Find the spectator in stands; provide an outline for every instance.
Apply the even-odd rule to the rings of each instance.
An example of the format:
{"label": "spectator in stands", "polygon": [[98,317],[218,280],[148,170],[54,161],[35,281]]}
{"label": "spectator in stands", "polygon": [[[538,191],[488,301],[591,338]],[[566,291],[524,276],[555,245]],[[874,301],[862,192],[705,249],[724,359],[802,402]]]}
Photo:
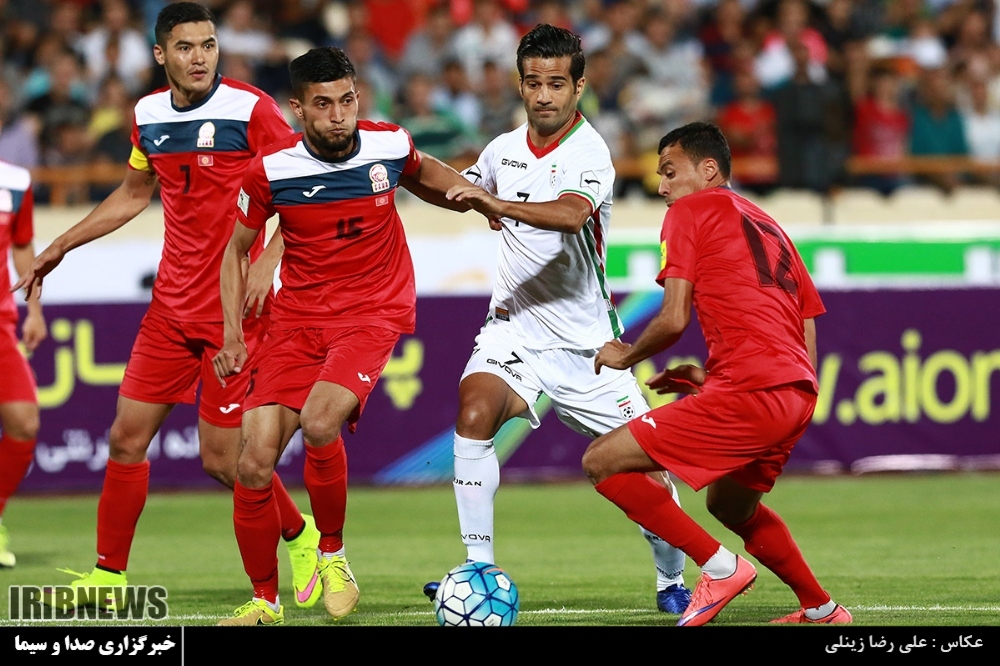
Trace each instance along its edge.
{"label": "spectator in stands", "polygon": [[612,76],[608,83],[608,96],[617,98],[630,82],[633,77],[647,75],[646,66],[640,55],[646,47],[646,42],[638,28],[640,20],[639,6],[635,0],[604,0],[605,11],[604,16],[605,22],[584,36],[583,43],[586,54],[602,51],[608,54],[612,68]]}
{"label": "spectator in stands", "polygon": [[392,109],[392,100],[397,97],[399,89],[399,82],[395,74],[389,66],[378,44],[369,33],[361,29],[352,29],[343,48],[353,63],[358,77],[367,80],[374,95],[372,102],[377,108],[384,110]]}
{"label": "spectator in stands", "polygon": [[[964,122],[955,103],[955,96],[949,70],[944,67],[924,69],[920,72],[917,98],[913,108],[910,141],[910,152],[915,156],[969,156],[969,151]],[[919,177],[919,181],[935,185],[949,194],[962,180],[962,174],[943,173]]]}
{"label": "spectator in stands", "polygon": [[409,35],[403,55],[398,64],[399,73],[403,79],[415,72],[420,72],[435,78],[441,75],[445,61],[454,57],[453,42],[455,31],[447,3],[439,2],[431,7],[428,11],[424,25]]}
{"label": "spectator in stands", "polygon": [[627,83],[625,109],[634,125],[649,129],[647,143],[657,142],[665,127],[679,126],[705,117],[709,111],[708,88],[709,71],[700,42],[683,31],[676,17],[659,9],[647,11],[642,21],[642,39],[644,45],[639,52],[643,66],[641,75],[633,76]]}
{"label": "spectator in stands", "polygon": [[[883,65],[873,69],[869,78],[869,94],[855,105],[852,145],[853,155],[865,158],[902,158],[908,155],[911,126],[910,114],[903,105],[900,76],[891,66]],[[889,195],[908,180],[901,174],[864,175],[858,179],[858,185],[875,189],[885,195]]]}
{"label": "spectator in stands", "polygon": [[766,36],[756,62],[756,72],[758,80],[764,88],[769,90],[777,88],[797,74],[797,63],[791,51],[793,42],[803,45],[808,55],[806,71],[809,79],[815,83],[820,83],[827,78],[826,65],[828,50],[822,35],[818,30],[810,25],[810,7],[806,0],[782,0],[778,3],[774,27]]}
{"label": "spectator in stands", "polygon": [[76,55],[72,51],[62,50],[54,56],[48,69],[49,88],[47,92],[32,99],[26,104],[26,111],[35,115],[39,120],[41,126],[40,143],[44,152],[55,144],[55,128],[84,128],[84,132],[89,121],[90,111],[88,104],[79,94],[79,84],[82,78],[82,71]]}
{"label": "spectator in stands", "polygon": [[745,43],[745,11],[740,0],[720,0],[699,30],[698,37],[711,71],[710,103],[717,108],[734,99],[733,82],[736,52],[739,44]]}
{"label": "spectator in stands", "polygon": [[519,43],[519,35],[513,24],[507,19],[502,4],[497,0],[474,0],[473,19],[456,31],[453,47],[455,54],[460,60],[471,80],[476,81],[481,80],[483,63],[488,60],[499,62],[509,62]]}
{"label": "spectator in stands", "polygon": [[428,153],[444,161],[462,161],[471,156],[467,163],[474,163],[476,144],[459,118],[447,109],[434,107],[432,100],[434,81],[424,74],[414,74],[405,82],[402,103],[398,116],[398,123],[407,128],[417,149]]}
{"label": "spectator in stands", "polygon": [[148,92],[153,66],[152,49],[144,34],[131,26],[131,10],[125,0],[103,0],[101,15],[95,26],[79,40],[79,48],[84,60],[87,78],[92,89],[96,89],[108,74],[114,74],[121,78],[131,94],[138,95]]}
{"label": "spectator in stands", "polygon": [[432,96],[432,102],[435,107],[448,109],[461,120],[466,129],[466,134],[470,136],[476,136],[481,122],[482,112],[480,101],[469,82],[469,79],[462,64],[456,57],[445,62],[442,74]]}
{"label": "spectator in stands", "polygon": [[[966,139],[970,154],[974,160],[995,166],[1000,165],[1000,110],[990,106],[988,83],[986,73],[977,68],[973,68],[965,73],[961,80],[964,89],[963,102],[959,109],[966,132]],[[1000,173],[983,173],[974,174],[974,182],[992,185],[1000,185]]]}
{"label": "spectator in stands", "polygon": [[[252,67],[256,67],[268,56],[277,45],[276,39],[255,14],[254,5],[250,0],[236,0],[225,9],[217,30],[218,39],[220,44],[220,59],[224,66],[231,57],[242,57],[248,60]],[[234,76],[228,71],[226,76]]]}
{"label": "spectator in stands", "polygon": [[792,79],[773,94],[777,125],[779,176],[779,186],[807,189],[823,193],[844,180],[846,158],[849,151],[850,104],[842,87],[833,80],[816,81],[812,78],[813,60],[808,47],[804,42],[794,40],[788,43],[795,67]]}
{"label": "spectator in stands", "polygon": [[517,88],[511,81],[511,75],[507,68],[502,67],[493,61],[486,61],[483,66],[483,78],[479,92],[479,97],[482,113],[479,129],[479,137],[495,137],[512,130],[524,122],[523,105],[516,92]]}
{"label": "spectator in stands", "polygon": [[736,73],[734,80],[735,100],[725,105],[718,114],[717,123],[728,141],[733,159],[733,181],[737,187],[761,194],[771,191],[777,185],[777,147],[776,114],[773,105],[762,96],[759,83],[751,69]]}
{"label": "spectator in stands", "polygon": [[4,77],[0,76],[0,160],[26,168],[33,169],[40,164],[40,154],[38,138],[40,131],[40,124],[35,116],[19,113],[15,106],[16,99]]}

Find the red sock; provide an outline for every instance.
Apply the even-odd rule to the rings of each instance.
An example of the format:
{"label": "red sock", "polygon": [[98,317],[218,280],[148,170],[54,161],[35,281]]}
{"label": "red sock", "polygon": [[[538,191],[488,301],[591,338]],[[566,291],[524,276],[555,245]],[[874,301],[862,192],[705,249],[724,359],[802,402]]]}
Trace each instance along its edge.
{"label": "red sock", "polygon": [[283,485],[279,477],[275,471],[272,478],[272,487],[279,514],[281,529],[281,536],[286,540],[291,540],[300,534],[305,526],[305,521],[297,506]]}
{"label": "red sock", "polygon": [[721,544],[713,538],[681,509],[666,489],[652,481],[646,474],[633,472],[612,475],[595,486],[596,490],[624,511],[628,517],[676,548],[690,556],[695,563],[701,566],[718,551]]}
{"label": "red sock", "polygon": [[741,525],[726,527],[741,537],[744,541],[746,550],[792,589],[798,598],[803,608],[812,608],[820,606],[830,601],[831,597],[823,590],[806,562],[783,520],[773,511],[762,504],[758,504],[757,510],[749,520]]}
{"label": "red sock", "polygon": [[13,438],[4,433],[0,438],[0,516],[2,516],[7,502],[14,493],[27,473],[32,461],[36,440],[22,441]]}
{"label": "red sock", "polygon": [[319,549],[324,552],[336,552],[343,548],[343,532],[346,516],[347,492],[347,459],[343,438],[339,437],[331,443],[321,447],[305,445],[306,457],[304,471],[304,482],[309,495],[316,525],[321,534]]}
{"label": "red sock", "polygon": [[278,592],[278,560],[276,551],[280,535],[280,523],[274,491],[271,484],[259,489],[246,488],[237,481],[234,486],[234,528],[245,571],[253,584],[255,598],[262,598],[276,604]]}
{"label": "red sock", "polygon": [[133,464],[121,464],[109,459],[107,463],[103,487],[98,506],[97,525],[97,543],[98,565],[109,570],[125,571],[137,523],[147,498],[150,466],[149,461]]}

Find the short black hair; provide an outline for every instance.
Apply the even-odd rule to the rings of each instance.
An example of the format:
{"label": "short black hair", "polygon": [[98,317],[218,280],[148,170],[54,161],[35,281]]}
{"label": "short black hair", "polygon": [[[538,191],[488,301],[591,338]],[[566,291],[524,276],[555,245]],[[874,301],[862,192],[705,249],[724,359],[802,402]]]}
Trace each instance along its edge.
{"label": "short black hair", "polygon": [[289,65],[289,69],[293,94],[300,101],[307,86],[314,83],[337,81],[347,77],[356,81],[356,72],[352,62],[342,49],[334,47],[318,47],[310,50],[304,54],[294,59]]}
{"label": "short black hair", "polygon": [[179,2],[168,4],[159,12],[154,29],[156,43],[162,47],[166,47],[166,38],[175,26],[186,23],[211,22],[213,26],[217,23],[215,17],[211,10],[200,4],[192,2]]}
{"label": "short black hair", "polygon": [[585,58],[581,45],[581,40],[579,36],[566,29],[546,24],[539,24],[522,37],[517,50],[517,69],[520,76],[524,77],[523,61],[527,58],[550,58],[571,57],[570,74],[574,85],[584,75],[585,65]]}
{"label": "short black hair", "polygon": [[696,165],[706,158],[712,158],[718,163],[720,171],[723,177],[728,180],[731,174],[732,160],[729,144],[720,128],[712,122],[693,122],[673,130],[661,138],[658,149],[660,155],[666,147],[678,144]]}

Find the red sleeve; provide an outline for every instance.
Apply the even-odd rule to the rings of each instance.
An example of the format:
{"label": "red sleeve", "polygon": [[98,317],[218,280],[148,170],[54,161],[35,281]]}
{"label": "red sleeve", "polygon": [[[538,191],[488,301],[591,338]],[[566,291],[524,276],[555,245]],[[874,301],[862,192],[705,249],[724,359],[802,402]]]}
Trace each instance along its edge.
{"label": "red sleeve", "polygon": [[665,278],[681,278],[693,283],[695,279],[696,254],[695,233],[695,219],[687,205],[675,203],[666,213],[661,231],[661,270],[655,281],[662,286]]}
{"label": "red sleeve", "polygon": [[30,185],[24,193],[18,213],[14,218],[11,230],[11,244],[17,246],[24,246],[29,244],[33,239],[33,191]]}
{"label": "red sleeve", "polygon": [[288,124],[275,100],[268,95],[262,95],[256,104],[252,113],[248,127],[248,142],[250,150],[255,154],[267,146],[294,133],[292,129]]}
{"label": "red sleeve", "polygon": [[813,318],[825,313],[826,309],[808,271],[799,258],[798,263],[799,275],[798,277],[800,310],[804,319]]}
{"label": "red sleeve", "polygon": [[259,155],[250,164],[244,177],[237,201],[237,220],[246,227],[259,230],[265,227],[267,221],[274,215],[275,211],[272,202],[269,183],[264,170],[262,160]]}
{"label": "red sleeve", "polygon": [[402,174],[407,176],[412,174],[420,167],[421,161],[421,157],[414,144],[411,136],[407,130],[403,129],[407,137],[409,144],[409,154],[408,159],[402,170]]}

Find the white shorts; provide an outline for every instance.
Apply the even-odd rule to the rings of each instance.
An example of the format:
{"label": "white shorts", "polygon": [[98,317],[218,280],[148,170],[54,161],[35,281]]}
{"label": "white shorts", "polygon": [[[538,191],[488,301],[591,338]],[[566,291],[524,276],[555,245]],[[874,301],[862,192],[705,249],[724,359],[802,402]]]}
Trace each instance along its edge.
{"label": "white shorts", "polygon": [[600,374],[594,373],[594,359],[598,350],[574,350],[570,349],[528,350],[504,326],[491,323],[484,326],[476,338],[476,345],[461,378],[483,371],[501,377],[525,402],[529,408],[518,416],[527,420],[536,429],[540,423],[534,404],[543,393],[550,399],[559,419],[573,430],[593,439],[649,411],[649,407],[631,371],[602,368]]}

